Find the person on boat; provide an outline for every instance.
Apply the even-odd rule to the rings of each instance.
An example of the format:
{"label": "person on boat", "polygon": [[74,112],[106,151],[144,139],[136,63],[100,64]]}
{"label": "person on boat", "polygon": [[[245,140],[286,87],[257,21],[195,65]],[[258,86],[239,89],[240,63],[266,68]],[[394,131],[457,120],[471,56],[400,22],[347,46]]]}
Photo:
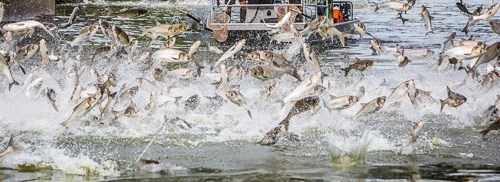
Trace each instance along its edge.
{"label": "person on boat", "polygon": [[318,4],[317,9],[317,16],[322,16],[326,14],[326,0],[320,0],[319,2],[318,0],[317,6]]}
{"label": "person on boat", "polygon": [[[240,7],[240,20],[244,22],[246,17],[247,8],[243,5],[245,5],[247,4],[247,0],[239,0],[239,2],[242,7]],[[225,4],[228,5],[234,5],[236,0],[225,0]],[[227,14],[230,16],[231,16],[232,7],[228,7],[225,12]]]}
{"label": "person on boat", "polygon": [[330,8],[327,8],[330,10],[330,14],[328,16],[329,19],[333,19],[333,23],[340,23],[344,22],[344,15],[342,13],[338,4],[335,4],[334,6],[333,2],[331,5],[330,3]]}

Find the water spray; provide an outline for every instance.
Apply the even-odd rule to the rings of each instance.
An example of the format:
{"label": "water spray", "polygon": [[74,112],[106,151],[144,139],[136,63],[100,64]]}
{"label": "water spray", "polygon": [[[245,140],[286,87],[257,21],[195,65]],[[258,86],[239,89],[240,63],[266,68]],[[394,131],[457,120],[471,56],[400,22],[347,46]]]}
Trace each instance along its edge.
{"label": "water spray", "polygon": [[163,129],[165,125],[165,123],[169,120],[165,119],[161,125],[161,126],[157,132],[153,135],[153,137],[146,147],[138,157],[135,161],[135,162],[130,165],[129,168],[133,165],[140,161],[140,160],[142,157],[147,151],[152,144],[154,142],[158,135]]}

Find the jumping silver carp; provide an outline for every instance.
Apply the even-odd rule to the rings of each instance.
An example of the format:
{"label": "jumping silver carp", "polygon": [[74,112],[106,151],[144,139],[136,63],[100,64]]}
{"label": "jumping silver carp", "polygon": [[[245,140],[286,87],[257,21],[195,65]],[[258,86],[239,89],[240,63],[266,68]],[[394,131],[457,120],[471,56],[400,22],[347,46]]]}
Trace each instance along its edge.
{"label": "jumping silver carp", "polygon": [[356,104],[364,95],[365,93],[365,89],[363,86],[359,88],[359,92],[358,95],[354,96],[353,95],[341,96],[336,96],[330,95],[330,100],[328,101],[324,101],[324,103],[325,107],[329,109],[330,113],[333,110],[341,110],[349,108]]}
{"label": "jumping silver carp", "polygon": [[368,60],[362,60],[358,58],[356,58],[356,62],[351,65],[345,68],[342,68],[340,69],[346,73],[343,75],[347,76],[352,69],[357,70],[361,72],[362,72],[374,66],[374,61]]}
{"label": "jumping silver carp", "polygon": [[432,21],[431,23],[432,18],[429,12],[426,7],[422,4],[421,7],[421,12],[422,18],[426,26],[427,30],[426,36],[427,35],[430,33],[434,33],[432,29]]}
{"label": "jumping silver carp", "polygon": [[82,42],[92,37],[96,33],[99,28],[99,24],[94,24],[96,25],[91,25],[82,29],[79,34],[73,41],[68,44],[69,47],[73,47],[80,44]]}
{"label": "jumping silver carp", "polygon": [[252,115],[250,110],[249,110],[247,105],[246,100],[243,96],[239,91],[235,91],[233,90],[231,91],[227,91],[226,94],[227,98],[233,103],[237,105],[246,109],[249,117],[252,119]]}
{"label": "jumping silver carp", "polygon": [[144,16],[148,14],[149,12],[149,10],[144,8],[140,8],[140,7],[138,8],[130,8],[126,10],[115,13],[110,13],[111,16],[117,16],[123,18],[136,18]]}
{"label": "jumping silver carp", "polygon": [[451,91],[451,90],[447,85],[447,88],[448,98],[444,100],[440,100],[441,105],[440,110],[441,113],[445,105],[449,105],[451,107],[458,107],[467,101],[467,98],[464,96],[455,92]]}
{"label": "jumping silver carp", "polygon": [[355,115],[355,120],[361,116],[367,114],[371,114],[375,112],[380,110],[384,105],[386,100],[386,97],[384,96],[380,97],[379,97],[373,100],[368,103],[364,104],[362,104],[363,106],[361,110]]}
{"label": "jumping silver carp", "polygon": [[320,107],[320,98],[317,96],[310,96],[312,97],[307,97],[299,100],[297,101],[289,112],[285,119],[282,120],[278,125],[278,126],[271,130],[272,131],[267,132],[263,139],[261,139],[258,143],[261,145],[272,145],[278,142],[280,138],[281,138],[287,135],[290,121],[293,116],[303,113],[307,111],[311,111],[314,113],[318,111]]}
{"label": "jumping silver carp", "polygon": [[246,42],[246,41],[247,40],[243,39],[239,41],[227,50],[218,60],[211,68],[212,71],[213,69],[214,68],[215,68],[224,61],[232,57],[238,52],[242,49]]}
{"label": "jumping silver carp", "polygon": [[271,79],[279,78],[285,74],[287,74],[297,79],[297,80],[301,81],[301,79],[297,72],[294,70],[290,70],[276,67],[272,66],[260,65],[259,65],[252,67],[250,70],[250,75],[262,81],[273,80]]}
{"label": "jumping silver carp", "polygon": [[46,32],[52,37],[55,38],[55,36],[41,23],[37,21],[31,20],[27,20],[29,21],[24,21],[13,23],[7,24],[3,26],[3,29],[6,31],[19,32],[25,31],[32,30],[36,27],[43,29]]}

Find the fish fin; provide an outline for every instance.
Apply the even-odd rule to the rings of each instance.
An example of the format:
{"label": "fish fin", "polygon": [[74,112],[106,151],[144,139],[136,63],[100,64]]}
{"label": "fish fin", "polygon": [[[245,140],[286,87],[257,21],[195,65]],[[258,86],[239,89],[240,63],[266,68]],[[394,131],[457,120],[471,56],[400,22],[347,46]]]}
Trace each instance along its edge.
{"label": "fish fin", "polygon": [[359,89],[357,97],[359,98],[364,96],[366,91],[366,90],[364,86],[361,86]]}
{"label": "fish fin", "polygon": [[360,104],[363,108],[367,103],[360,103]]}
{"label": "fish fin", "polygon": [[374,12],[376,12],[380,9],[379,5],[381,5],[379,3],[375,3],[375,8]]}
{"label": "fish fin", "polygon": [[20,68],[24,75],[26,75],[26,72],[25,69],[22,67],[23,66],[18,63]]}
{"label": "fish fin", "polygon": [[14,142],[13,135],[11,134],[7,147],[14,147]]}
{"label": "fish fin", "polygon": [[14,153],[15,152],[23,152],[24,150],[24,148],[23,147],[13,146]]}
{"label": "fish fin", "polygon": [[342,37],[347,37],[353,35],[348,32],[342,32]]}
{"label": "fish fin", "polygon": [[65,121],[59,124],[62,126],[67,129],[68,129],[68,124],[67,126],[68,120]]}
{"label": "fish fin", "polygon": [[329,75],[323,72],[321,72],[321,77],[320,75],[321,83],[323,83],[324,79],[325,78],[329,76]]}
{"label": "fish fin", "polygon": [[286,118],[279,123],[279,125],[283,125],[285,127],[285,131],[288,131],[289,122],[290,122],[289,116],[286,117]]}
{"label": "fish fin", "polygon": [[481,131],[480,132],[480,133],[482,136],[483,137],[488,134],[490,130],[486,129]]}
{"label": "fish fin", "polygon": [[161,23],[157,21],[155,23],[156,26],[161,25]]}
{"label": "fish fin", "polygon": [[248,116],[249,114],[250,119],[254,119],[252,117],[251,111],[249,110],[247,110]]}
{"label": "fish fin", "polygon": [[405,26],[405,22],[406,22],[410,19],[401,18],[403,26],[404,24]]}
{"label": "fish fin", "polygon": [[448,87],[450,86],[445,87],[447,88],[447,93],[449,98],[450,97],[452,92],[450,88]]}
{"label": "fish fin", "polygon": [[142,32],[140,36],[142,37],[143,36],[147,34],[148,32],[146,28],[142,27],[140,27],[140,29]]}
{"label": "fish fin", "polygon": [[442,99],[439,100],[441,105],[440,110],[441,114],[442,112],[442,111],[446,103],[445,100],[440,100]]}
{"label": "fish fin", "polygon": [[350,70],[350,68],[348,67],[344,68],[341,68],[342,72],[343,70],[345,74],[343,74],[347,77],[348,74]]}
{"label": "fish fin", "polygon": [[10,82],[8,88],[10,92],[12,86],[15,85],[19,85],[19,83],[18,82],[14,80],[11,84]]}
{"label": "fish fin", "polygon": [[337,96],[331,95],[330,94],[330,98],[331,100],[337,98]]}

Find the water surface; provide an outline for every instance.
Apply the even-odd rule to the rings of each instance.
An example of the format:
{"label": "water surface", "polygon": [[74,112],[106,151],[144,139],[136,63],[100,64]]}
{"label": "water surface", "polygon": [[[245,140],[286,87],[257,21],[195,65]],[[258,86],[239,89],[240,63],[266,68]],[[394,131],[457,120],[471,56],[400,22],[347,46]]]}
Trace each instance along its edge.
{"label": "water surface", "polygon": [[[389,46],[399,45],[408,48],[427,48],[436,52],[432,57],[415,60],[405,68],[399,68],[393,55],[373,55],[369,47],[370,37],[351,36],[346,48],[334,46],[314,46],[319,50],[323,68],[329,76],[323,84],[331,95],[355,94],[359,86],[367,87],[367,93],[359,103],[366,103],[379,96],[388,96],[395,87],[406,80],[415,79],[418,88],[429,91],[435,99],[446,99],[446,85],[466,96],[467,103],[455,109],[446,106],[443,113],[439,113],[439,104],[429,104],[418,110],[413,107],[407,97],[402,97],[400,105],[388,104],[381,111],[357,121],[351,119],[362,106],[358,104],[341,112],[330,112],[324,108],[314,115],[308,113],[293,117],[289,131],[301,136],[300,141],[283,140],[271,147],[254,144],[283,118],[278,100],[286,96],[297,84],[288,76],[280,80],[280,89],[265,100],[260,98],[260,92],[274,82],[262,82],[247,76],[231,84],[241,84],[241,93],[245,96],[254,117],[250,119],[244,109],[228,102],[216,108],[203,96],[199,108],[187,112],[184,107],[185,99],[196,94],[201,96],[225,95],[221,90],[217,91],[209,79],[178,80],[171,77],[156,84],[164,89],[174,84],[169,95],[183,97],[178,105],[167,104],[150,115],[142,111],[134,118],[121,117],[113,126],[102,126],[91,116],[99,116],[99,110],[90,111],[90,116],[72,124],[68,131],[57,125],[68,118],[75,103],[68,102],[71,89],[59,85],[56,80],[65,80],[66,73],[59,74],[54,67],[48,67],[48,73],[53,77],[44,82],[43,87],[54,87],[60,93],[59,112],[54,111],[44,97],[30,98],[17,86],[10,91],[4,90],[0,95],[0,136],[4,146],[11,134],[15,135],[16,144],[25,148],[26,152],[7,156],[1,164],[0,179],[13,181],[24,180],[110,180],[118,179],[179,180],[185,181],[218,180],[284,180],[339,181],[391,179],[400,180],[500,180],[500,159],[498,155],[500,143],[498,132],[492,132],[483,140],[478,132],[489,125],[483,112],[494,103],[499,90],[498,82],[487,94],[475,95],[480,83],[460,71],[435,71],[441,44],[453,31],[458,33],[457,39],[468,38],[460,30],[465,26],[467,17],[455,7],[455,1],[448,0],[440,1],[422,0],[416,2],[416,8],[425,3],[434,19],[433,24],[435,34],[425,35],[426,30],[420,16],[419,9],[415,8],[403,15],[411,20],[403,26],[400,21],[394,19],[395,13],[382,10],[374,14],[374,7],[365,1],[355,1],[355,17],[365,23],[371,33]],[[67,29],[57,30],[61,39],[48,41],[55,52],[66,60],[88,63],[96,47],[111,43],[99,32],[79,48],[66,49],[65,44],[76,36],[81,28],[97,22],[101,19],[118,25],[143,45],[149,38],[139,36],[142,28],[152,27],[156,21],[163,23],[187,22],[191,25],[191,20],[174,12],[175,5],[187,10],[199,17],[207,17],[209,10],[206,4],[193,1],[179,3],[114,1],[91,4],[58,4],[54,24],[65,23],[74,6],[82,7],[75,24]],[[135,62],[135,56],[101,60],[93,64],[100,74],[112,70],[119,80],[116,92],[124,82],[136,86],[140,76],[154,81],[152,74],[143,71],[144,66]],[[207,51],[207,42],[226,51],[231,43],[220,45],[213,40],[210,33],[194,30],[178,36],[175,48],[187,51],[194,40],[203,40],[203,45],[194,58],[208,68],[221,56]],[[345,66],[341,59],[345,53],[349,53],[352,63],[355,57],[374,60],[376,66],[362,75],[357,71],[345,78],[339,68]],[[135,19],[125,19],[107,16],[109,7],[114,11],[139,6],[152,10],[147,16]],[[500,40],[500,36],[493,33],[486,22],[480,22],[473,28],[471,36],[489,45]],[[250,44],[226,64],[250,63],[245,53],[259,49],[282,49],[287,46],[258,47]],[[134,163],[152,140],[154,140],[142,157],[160,160],[163,164],[143,171]],[[409,130],[416,120],[426,123],[416,144],[408,147]],[[133,101],[142,109],[149,101],[149,92],[141,88]],[[164,123],[164,116],[170,118],[179,117],[190,123],[192,129],[184,129],[173,123]],[[139,53],[158,50],[165,39],[160,39],[150,47],[141,47]],[[490,1],[466,1],[471,10],[480,5],[491,7]],[[14,68],[14,76],[20,83],[27,77]],[[29,39],[23,39],[21,44],[39,42],[39,36]],[[84,74],[79,81],[84,84],[89,83],[89,76]],[[4,79],[0,87],[7,88]],[[38,54],[33,61],[41,59]]]}

